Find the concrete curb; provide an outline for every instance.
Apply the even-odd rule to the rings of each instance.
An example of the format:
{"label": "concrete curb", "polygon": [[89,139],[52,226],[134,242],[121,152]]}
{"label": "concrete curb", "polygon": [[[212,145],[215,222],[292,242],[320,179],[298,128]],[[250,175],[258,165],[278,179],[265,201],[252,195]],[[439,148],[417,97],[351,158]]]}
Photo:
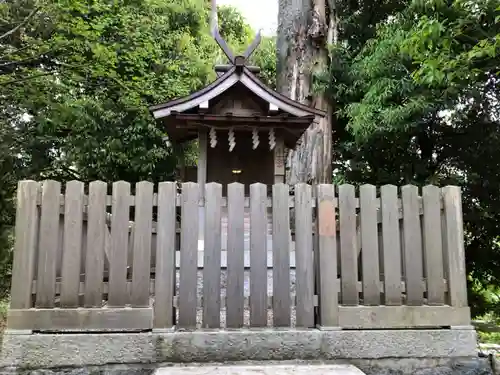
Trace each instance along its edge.
{"label": "concrete curb", "polygon": [[289,360],[344,360],[396,358],[472,358],[477,356],[476,334],[474,330],[444,330],[376,330],[366,331],[270,330],[208,331],[149,333],[56,334],[42,334],[22,335],[7,333],[4,338],[0,367],[42,368],[98,366],[112,364],[133,364],[206,362]]}
{"label": "concrete curb", "polygon": [[277,364],[241,365],[223,365],[219,366],[213,365],[200,366],[174,367],[164,367],[156,369],[153,375],[232,375],[236,374],[241,375],[321,375],[327,374],[332,375],[366,375],[361,370],[353,365],[347,364],[302,364],[304,365]]}
{"label": "concrete curb", "polygon": [[155,371],[161,368],[175,371],[179,368],[188,368],[193,370],[191,375],[201,372],[205,374],[204,369],[212,367],[218,367],[224,370],[231,368],[244,366],[248,368],[252,367],[265,366],[269,368],[288,366],[294,368],[309,366],[321,366],[327,364],[331,366],[348,365],[356,366],[367,375],[494,375],[487,358],[414,358],[410,359],[398,358],[394,359],[322,361],[269,361],[261,362],[249,361],[233,363],[213,363],[207,364],[203,363],[181,364],[143,364],[113,365],[43,369],[0,368],[0,374],[5,375],[122,375],[153,375]]}

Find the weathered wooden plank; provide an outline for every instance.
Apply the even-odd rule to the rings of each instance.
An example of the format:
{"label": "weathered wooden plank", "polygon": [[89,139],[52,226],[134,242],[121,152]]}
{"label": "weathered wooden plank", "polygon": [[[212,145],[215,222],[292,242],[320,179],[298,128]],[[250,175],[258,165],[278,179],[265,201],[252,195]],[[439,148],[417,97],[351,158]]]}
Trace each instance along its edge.
{"label": "weathered wooden plank", "polygon": [[32,307],[31,281],[35,278],[36,249],[38,235],[38,224],[39,216],[36,202],[40,185],[34,181],[20,181],[18,184],[17,194],[16,217],[15,236],[11,288],[11,298],[10,307],[13,309],[26,309]]}
{"label": "weathered wooden plank", "polygon": [[108,229],[106,223],[106,207],[105,202],[107,190],[107,183],[100,181],[94,181],[89,184],[89,200],[87,230],[87,244],[85,266],[85,284],[84,307],[98,307],[102,306],[103,283],[103,278],[105,251],[105,245]]}
{"label": "weathered wooden plank", "polygon": [[384,278],[384,285],[385,305],[401,305],[402,301],[402,296],[401,281],[402,277],[401,262],[401,250],[398,205],[398,194],[397,187],[393,185],[385,185],[381,187],[381,203],[382,225],[383,258]]}
{"label": "weathered wooden plank", "polygon": [[174,311],[172,303],[175,289],[175,247],[176,225],[176,182],[160,182],[158,189],[158,211],[157,234],[156,260],[155,275],[155,293],[154,316],[154,328],[159,329],[171,329],[174,325]]}
{"label": "weathered wooden plank", "polygon": [[[288,203],[290,209],[294,207],[294,196],[289,196]],[[130,207],[135,206],[135,196],[130,196],[128,202]],[[112,196],[108,195],[106,198],[106,206],[111,207],[112,203]],[[423,213],[423,202],[421,197],[419,197],[419,211],[422,216]],[[155,193],[153,196],[153,207],[156,207],[158,204],[158,195]],[[245,209],[250,207],[250,201],[249,197],[245,197],[244,204]],[[222,200],[222,208],[227,208],[227,197],[224,196]],[[268,198],[266,201],[266,205],[268,208],[272,208],[272,198]],[[181,205],[181,198],[179,193],[176,198],[176,204],[179,208]],[[60,200],[61,208],[65,209],[64,208],[64,195],[60,194]],[[204,207],[204,199],[200,198],[198,202],[199,207]],[[41,199],[41,194],[39,193],[37,200],[37,205],[40,205]],[[378,210],[381,206],[379,197],[376,199]],[[359,200],[357,197],[355,200],[356,208],[359,208]],[[84,196],[84,205],[87,205],[87,196]],[[339,205],[336,199],[334,202],[336,208]],[[317,202],[313,201],[313,208],[316,207],[316,203]],[[401,205],[399,201],[398,206],[401,210]],[[444,207],[441,203],[441,209]]]}
{"label": "weathered wooden plank", "polygon": [[425,265],[424,269],[427,282],[427,304],[432,305],[440,305],[444,304],[443,271],[443,256],[442,239],[441,216],[440,204],[441,198],[441,193],[439,188],[435,186],[424,186],[422,192],[424,216],[423,217],[424,257]]}
{"label": "weathered wooden plank", "polygon": [[[320,252],[319,225],[319,208],[317,204],[318,190],[318,185],[313,185],[312,189],[312,201],[311,203],[313,215],[312,218],[313,222],[312,229],[312,239],[313,261],[313,282],[314,294],[313,299],[317,302],[321,293],[320,264]],[[317,307],[314,311],[315,326],[321,326],[321,311]],[[291,257],[291,265],[296,262],[295,256]]]}
{"label": "weathered wooden plank", "polygon": [[333,185],[325,184],[320,184],[317,189],[318,224],[319,246],[319,258],[318,262],[319,268],[319,289],[320,325],[324,327],[334,327],[338,326],[338,295],[339,291],[337,283],[337,238],[336,217],[334,201],[335,197],[335,190]]}
{"label": "weathered wooden plank", "polygon": [[239,183],[233,183],[228,185],[228,220],[227,255],[227,285],[226,326],[230,328],[238,328],[243,326],[244,312],[244,185]]}
{"label": "weathered wooden plank", "polygon": [[312,216],[312,189],[310,185],[300,183],[295,186],[295,203],[296,253],[296,296],[297,300],[296,311],[296,327],[314,327],[314,308],[313,304],[314,288],[313,259]]}
{"label": "weathered wooden plank", "polygon": [[[103,285],[103,289],[104,297],[106,297],[109,289],[108,287],[108,283],[104,281]],[[150,293],[153,294],[155,293],[155,280],[151,280],[150,285]],[[84,295],[84,282],[80,282],[79,295]],[[56,297],[60,292],[61,282],[56,282]],[[272,309],[272,296],[268,296],[268,309]],[[32,293],[34,294],[36,291],[36,281],[32,281]],[[406,291],[406,285],[403,280],[401,283],[401,289],[403,293]],[[340,291],[340,280],[338,277],[336,280],[336,289]],[[358,282],[356,287],[357,287],[358,292],[362,292],[362,283]],[[445,292],[448,290],[447,281],[443,279],[443,283]],[[127,291],[131,292],[131,281],[127,281]],[[245,297],[245,307],[249,307],[249,298]],[[426,284],[425,280],[422,280],[422,287],[425,292]],[[380,283],[380,290],[384,289],[384,283],[382,280]],[[197,304],[201,306],[200,301],[202,301],[202,297],[200,296]],[[315,306],[318,306],[317,301],[317,296],[315,296]],[[292,302],[295,299],[294,294],[291,294]],[[172,301],[177,301],[178,297],[174,296]],[[179,306],[174,303],[174,307]],[[225,299],[221,299],[222,302]],[[294,301],[292,305],[295,305]]]}
{"label": "weathered wooden plank", "polygon": [[[380,204],[380,200],[378,197],[376,200],[378,222],[381,222]],[[418,198],[419,206],[419,214],[423,216],[423,202],[421,197]],[[64,214],[64,195],[60,195],[60,203],[61,213]],[[289,196],[288,204],[290,209],[294,207],[294,196]],[[135,196],[129,196],[129,203],[130,207],[135,207]],[[244,203],[244,207],[248,209],[250,206],[250,201],[249,197],[245,197]],[[158,206],[158,197],[156,193],[153,196],[153,207]],[[222,208],[227,208],[227,198],[225,195],[222,199]],[[272,198],[268,198],[266,202],[267,209],[272,207]],[[181,199],[179,193],[176,198],[176,204],[179,208],[181,205]],[[398,200],[398,207],[400,218],[402,218],[402,209],[400,200]],[[107,196],[106,200],[107,206],[111,206],[112,196]],[[204,199],[200,199],[198,202],[198,207],[204,207]],[[88,198],[85,194],[84,199],[84,206],[88,205]],[[37,199],[37,205],[40,205],[41,195],[39,192]],[[359,198],[355,199],[356,208],[359,208]],[[334,204],[337,209],[338,206],[338,200],[334,199]],[[313,208],[316,208],[316,202],[312,201]],[[440,208],[443,209],[443,205],[441,200]],[[84,207],[84,219],[86,212]]]}
{"label": "weathered wooden plank", "polygon": [[263,184],[258,183],[250,185],[250,207],[251,211],[250,216],[251,229],[250,238],[250,326],[257,327],[263,327],[267,326],[267,233],[267,210],[266,206],[267,194],[267,187]]}
{"label": "weathered wooden plank", "polygon": [[[205,187],[205,206],[204,247],[203,289],[204,302],[203,306],[203,328],[220,328],[221,288],[221,215],[222,185],[217,183],[208,183]],[[230,192],[232,187],[229,187]]]}
{"label": "weathered wooden plank", "polygon": [[447,186],[442,189],[444,202],[445,240],[445,249],[444,254],[446,274],[448,282],[449,294],[449,304],[456,307],[463,307],[467,306],[467,297],[466,276],[464,246],[464,240],[462,210],[461,193],[460,188],[456,186]]}
{"label": "weathered wooden plank", "polygon": [[360,215],[361,237],[361,251],[363,295],[363,305],[380,305],[380,292],[379,288],[380,280],[379,254],[378,243],[377,213],[376,200],[376,188],[372,185],[367,184],[360,187]]}
{"label": "weathered wooden plank", "polygon": [[339,318],[340,326],[345,329],[401,329],[441,327],[458,326],[470,325],[470,309],[467,307],[433,306],[363,306],[353,307],[341,306],[339,309]]}
{"label": "weathered wooden plank", "polygon": [[272,210],[273,214],[272,221],[273,265],[273,327],[290,326],[291,295],[290,297],[290,257],[290,236],[288,198],[289,193],[288,186],[281,183],[273,185],[272,191],[273,199],[273,205]]}
{"label": "weathered wooden plank", "polygon": [[178,325],[181,327],[191,328],[196,327],[197,289],[197,261],[199,221],[198,202],[200,192],[198,184],[188,182],[182,184],[181,228],[180,276],[179,283],[179,318]]}
{"label": "weathered wooden plank", "polygon": [[54,307],[57,255],[59,235],[59,210],[58,203],[61,190],[61,184],[56,181],[47,180],[43,182],[42,189],[42,197],[40,225],[39,248],[37,274],[37,291],[35,305],[37,307],[49,308]]}
{"label": "weathered wooden plank", "polygon": [[130,210],[129,202],[130,188],[130,183],[123,181],[113,182],[113,198],[111,228],[111,240],[109,266],[109,288],[108,303],[110,307],[119,307],[124,306],[129,302],[130,298],[126,288],[127,263],[129,240],[129,230],[128,230]]}
{"label": "weathered wooden plank", "polygon": [[339,186],[339,216],[341,256],[341,292],[343,305],[358,305],[359,301],[359,295],[357,290],[358,276],[357,244],[356,223],[355,190],[354,186],[349,184],[344,184]]}
{"label": "weathered wooden plank", "polygon": [[404,258],[405,275],[407,290],[407,305],[423,305],[423,291],[422,287],[423,273],[423,263],[422,242],[420,217],[418,211],[418,190],[417,186],[407,185],[402,187],[403,224],[404,248],[403,254]]}
{"label": "weathered wooden plank", "polygon": [[79,308],[75,309],[35,309],[23,310],[11,309],[8,314],[8,329],[26,329],[46,331],[62,331],[66,330],[73,331],[115,331],[138,330],[152,329],[153,317],[152,308]]}
{"label": "weathered wooden plank", "polygon": [[151,254],[152,228],[152,220],[153,208],[152,204],[154,184],[150,182],[143,181],[136,184],[136,193],[135,220],[133,242],[133,255],[132,286],[131,303],[133,307],[145,307],[149,306],[149,288],[150,276]]}
{"label": "weathered wooden plank", "polygon": [[[56,285],[56,296],[60,296],[61,285],[60,278],[57,278]],[[150,282],[150,293],[155,294],[155,283],[154,276]],[[79,294],[83,295],[85,291],[85,283],[81,280],[79,288]],[[103,281],[103,293],[107,294],[109,290],[107,281]],[[401,287],[402,293],[406,293],[406,283],[403,281],[401,281]],[[358,293],[361,293],[363,288],[362,286],[362,282],[358,281],[357,286]],[[36,294],[36,279],[32,283],[32,294]],[[443,287],[446,293],[448,288],[446,279],[443,279]],[[127,289],[131,294],[131,283],[130,278],[127,282]],[[422,279],[422,289],[426,292],[426,281]],[[380,281],[379,287],[380,291],[384,289],[384,282]],[[337,287],[340,291],[340,278],[336,278]],[[155,272],[154,266],[152,270],[152,276]],[[106,272],[104,272],[105,276],[106,278]]]}
{"label": "weathered wooden plank", "polygon": [[63,239],[62,270],[61,276],[62,280],[60,302],[62,307],[78,307],[79,303],[78,293],[80,278],[80,268],[82,245],[83,215],[83,207],[84,185],[81,181],[71,181],[66,184],[64,224]]}

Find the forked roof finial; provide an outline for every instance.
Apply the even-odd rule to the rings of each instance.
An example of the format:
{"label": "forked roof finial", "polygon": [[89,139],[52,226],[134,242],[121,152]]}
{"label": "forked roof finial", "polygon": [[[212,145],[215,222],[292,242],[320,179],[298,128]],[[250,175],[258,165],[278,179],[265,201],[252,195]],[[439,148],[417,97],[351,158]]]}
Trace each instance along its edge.
{"label": "forked roof finial", "polygon": [[[216,41],[219,46],[227,57],[232,65],[236,64],[235,63],[235,57],[232,51],[229,47],[226,42],[222,37],[219,32],[217,10],[216,0],[211,0],[211,22],[210,26],[212,35]],[[259,30],[256,36],[252,42],[247,48],[242,57],[246,60],[249,58],[259,45],[261,41],[261,30]]]}
{"label": "forked roof finial", "polygon": [[216,0],[211,0],[211,12],[210,25],[210,29],[213,36],[214,30],[214,29],[218,29],[218,22],[217,9]]}

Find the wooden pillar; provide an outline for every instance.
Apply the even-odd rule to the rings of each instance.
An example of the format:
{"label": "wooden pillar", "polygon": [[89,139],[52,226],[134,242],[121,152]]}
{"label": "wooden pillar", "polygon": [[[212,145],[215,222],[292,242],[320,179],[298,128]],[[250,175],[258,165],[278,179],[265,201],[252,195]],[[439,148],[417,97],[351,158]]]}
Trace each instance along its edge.
{"label": "wooden pillar", "polygon": [[274,183],[285,183],[285,161],[284,156],[285,150],[283,137],[277,135],[276,140],[276,145],[274,149]]}
{"label": "wooden pillar", "polygon": [[207,133],[205,129],[200,129],[198,133],[199,154],[198,158],[197,173],[197,182],[200,187],[200,195],[204,200],[205,194],[205,186],[207,179]]}
{"label": "wooden pillar", "polygon": [[[205,187],[207,180],[207,131],[204,129],[200,129],[198,132],[198,139],[199,151],[197,169],[197,182],[199,186],[200,197],[204,203],[205,201]],[[198,241],[198,250],[204,249],[204,234],[205,212],[205,208],[203,203],[203,207],[199,207],[199,234],[198,239],[203,241],[203,245]]]}
{"label": "wooden pillar", "polygon": [[183,148],[180,148],[181,151],[180,154],[178,161],[177,167],[178,171],[178,178],[183,182],[187,182],[185,181],[186,177],[186,173],[185,160],[184,152]]}

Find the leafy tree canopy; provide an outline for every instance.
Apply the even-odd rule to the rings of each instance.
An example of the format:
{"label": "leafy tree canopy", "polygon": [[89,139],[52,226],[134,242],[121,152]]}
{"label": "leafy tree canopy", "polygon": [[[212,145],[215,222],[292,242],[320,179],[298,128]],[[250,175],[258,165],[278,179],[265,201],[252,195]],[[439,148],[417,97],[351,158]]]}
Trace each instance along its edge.
{"label": "leafy tree canopy", "polygon": [[336,130],[338,142],[334,151],[337,155],[337,178],[362,183],[387,184],[457,184],[463,187],[467,266],[471,276],[471,300],[478,313],[487,307],[477,289],[499,286],[500,265],[499,232],[500,204],[497,194],[500,190],[498,141],[500,136],[500,93],[498,84],[500,12],[497,0],[469,1],[415,0],[402,9],[382,17],[373,36],[359,48],[352,48],[348,43],[335,49],[330,70],[329,90],[337,106]]}
{"label": "leafy tree canopy", "polygon": [[[121,0],[117,1],[59,0],[21,0],[0,3],[0,163],[2,170],[0,178],[0,283],[9,280],[4,276],[9,273],[11,228],[14,217],[13,199],[17,180],[25,178],[45,178],[113,181],[123,179],[132,182],[146,179],[155,181],[173,178],[178,155],[190,150],[175,150],[165,144],[165,132],[147,111],[148,106],[186,95],[206,85],[216,77],[212,67],[221,54],[209,31],[210,4],[204,0]],[[220,10],[219,19],[222,33],[237,49],[253,36],[241,15],[232,8],[225,7]]]}
{"label": "leafy tree canopy", "polygon": [[[72,0],[42,3],[31,1],[3,4],[1,9],[9,25],[24,23],[9,39],[9,44],[4,47],[11,69],[4,66],[1,84],[12,111],[4,120],[11,123],[13,117],[23,118],[23,127],[31,136],[26,144],[36,143],[27,153],[26,158],[39,164],[32,169],[67,178],[115,180],[166,179],[171,178],[176,164],[176,153],[164,144],[164,131],[154,121],[146,109],[150,105],[187,95],[209,83],[215,76],[212,67],[221,53],[209,33],[210,10],[205,0],[146,0],[110,2]],[[245,43],[251,37],[249,28],[240,14],[230,7],[223,7],[220,13],[221,31],[234,45]],[[35,154],[44,154],[43,158],[35,158]]]}

